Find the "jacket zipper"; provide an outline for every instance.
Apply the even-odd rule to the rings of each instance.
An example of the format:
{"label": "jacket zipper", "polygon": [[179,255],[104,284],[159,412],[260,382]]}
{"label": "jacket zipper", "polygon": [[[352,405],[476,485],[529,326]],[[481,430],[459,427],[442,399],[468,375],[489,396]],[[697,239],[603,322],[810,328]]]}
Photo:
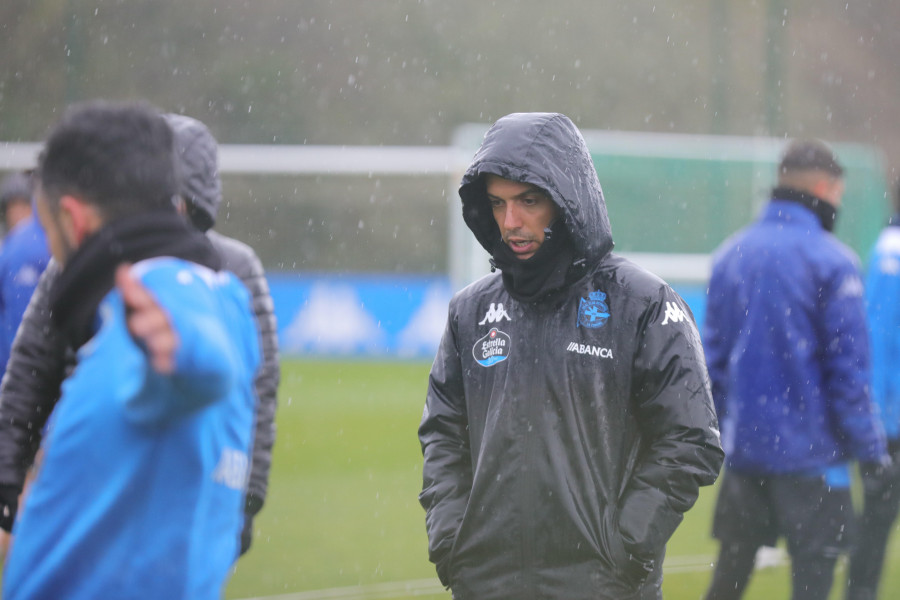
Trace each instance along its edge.
{"label": "jacket zipper", "polygon": [[[527,597],[532,597],[537,584],[535,573],[536,536],[535,531],[537,499],[537,480],[535,456],[536,451],[535,428],[541,398],[534,394],[526,393],[526,424],[524,462],[528,469],[526,478],[524,476],[525,490],[523,497],[523,516],[526,520],[523,527],[523,582]],[[534,347],[536,357],[541,355],[540,349],[545,348],[546,329],[544,316],[536,314],[537,329],[534,337],[539,341]],[[531,368],[531,385],[524,389],[539,390],[539,375],[545,366],[541,364],[541,368]]]}

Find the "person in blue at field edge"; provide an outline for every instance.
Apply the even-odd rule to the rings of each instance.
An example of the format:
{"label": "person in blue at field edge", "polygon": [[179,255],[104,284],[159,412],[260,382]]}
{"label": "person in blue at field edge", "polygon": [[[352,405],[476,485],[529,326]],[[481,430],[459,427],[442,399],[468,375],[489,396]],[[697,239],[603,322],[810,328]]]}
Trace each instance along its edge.
{"label": "person in blue at field edge", "polygon": [[704,343],[726,458],[712,530],[721,545],[707,600],[740,599],[750,576],[759,547],[773,546],[779,536],[785,536],[792,563],[792,599],[822,600],[830,594],[836,557],[845,549],[852,518],[848,460],[882,464],[888,460],[883,432],[869,397],[869,353],[862,288],[857,257],[831,234],[844,191],[843,169],[830,148],[822,142],[801,140],[788,144],[778,168],[777,185],[759,220],[725,241],[714,255],[704,331]]}
{"label": "person in blue at field edge", "polygon": [[219,598],[237,553],[253,426],[253,380],[261,355],[247,291],[234,276],[218,269],[221,261],[208,239],[177,213],[173,200],[177,190],[172,131],[161,114],[144,104],[115,104],[97,101],[70,108],[51,133],[39,161],[36,205],[54,257],[62,269],[49,294],[53,318],[79,356],[52,416],[44,445],[44,460],[13,533],[15,537],[3,576],[3,597],[7,600],[43,598]]}
{"label": "person in blue at field edge", "polygon": [[33,189],[32,174],[28,171],[18,171],[7,176],[0,184],[0,218],[7,233],[15,228],[19,223],[32,216],[32,199]]}
{"label": "person in blue at field edge", "polygon": [[49,262],[50,254],[44,232],[37,218],[31,214],[31,199],[32,193],[31,174],[19,172],[11,175],[0,186],[0,206],[8,229],[0,250],[0,379],[5,371],[16,332],[40,276]]}
{"label": "person in blue at field edge", "polygon": [[892,464],[861,470],[864,491],[863,508],[860,518],[859,533],[853,546],[847,580],[847,600],[876,600],[889,537],[900,506],[900,179],[897,179],[892,190],[894,212],[877,240],[869,261],[866,282],[866,305],[872,355],[872,397],[879,409],[879,414],[886,433]]}

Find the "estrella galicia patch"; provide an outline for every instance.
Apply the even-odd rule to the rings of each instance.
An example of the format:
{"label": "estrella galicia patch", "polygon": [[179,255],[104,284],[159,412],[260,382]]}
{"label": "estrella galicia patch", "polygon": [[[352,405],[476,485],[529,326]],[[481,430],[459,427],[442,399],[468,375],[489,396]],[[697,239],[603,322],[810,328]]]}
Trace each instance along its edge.
{"label": "estrella galicia patch", "polygon": [[488,334],[477,340],[472,350],[474,359],[484,367],[489,367],[494,365],[507,359],[509,355],[511,344],[510,336],[496,328],[492,328]]}
{"label": "estrella galicia patch", "polygon": [[579,306],[578,315],[577,326],[582,326],[590,328],[597,328],[602,327],[610,316],[605,293],[600,291],[596,291],[590,293],[588,298],[581,298]]}

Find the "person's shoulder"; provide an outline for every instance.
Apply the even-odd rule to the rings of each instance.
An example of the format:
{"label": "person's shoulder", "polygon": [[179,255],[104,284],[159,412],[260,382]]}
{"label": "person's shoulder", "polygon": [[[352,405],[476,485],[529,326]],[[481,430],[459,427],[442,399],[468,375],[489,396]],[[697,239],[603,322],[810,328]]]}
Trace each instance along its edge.
{"label": "person's shoulder", "polygon": [[884,255],[900,256],[900,227],[894,225],[883,228],[876,241],[873,250],[875,254]]}
{"label": "person's shoulder", "polygon": [[234,276],[224,271],[216,271],[205,266],[186,260],[174,257],[162,256],[139,261],[132,266],[132,275],[141,281],[143,285],[151,289],[164,288],[185,288],[202,287],[212,289],[227,288],[233,285],[235,280]]}
{"label": "person's shoulder", "polygon": [[[135,263],[132,267],[132,275],[140,281],[160,303],[175,314],[205,316],[230,319],[237,318],[237,313],[232,313],[234,307],[240,307],[240,313],[250,319],[250,302],[249,293],[237,276],[225,270],[217,271],[196,263],[174,257],[157,257]],[[232,321],[233,327],[238,325]]]}
{"label": "person's shoulder", "polygon": [[849,246],[833,235],[823,231],[820,256],[825,261],[841,267],[848,267],[859,268],[860,260],[856,252]]}
{"label": "person's shoulder", "polygon": [[711,254],[712,265],[721,263],[737,253],[741,251],[742,246],[758,243],[763,230],[758,223],[753,223],[732,233],[728,236],[715,248]]}
{"label": "person's shoulder", "polygon": [[19,250],[24,246],[28,244],[30,240],[33,236],[32,229],[29,225],[32,219],[26,219],[8,231],[3,240],[2,247],[6,253]]}
{"label": "person's shoulder", "polygon": [[206,234],[214,248],[218,253],[222,261],[222,268],[226,271],[233,273],[249,287],[259,287],[259,281],[265,274],[261,261],[253,248],[245,243],[209,229]]}
{"label": "person's shoulder", "polygon": [[210,229],[206,234],[208,238],[222,259],[224,268],[241,276],[241,271],[249,269],[251,266],[259,263],[259,259],[253,248],[247,244],[234,238],[229,237]]}
{"label": "person's shoulder", "polygon": [[486,295],[493,295],[503,290],[503,285],[500,271],[487,274],[469,284],[454,294],[451,302],[456,303],[462,303],[472,300],[476,300]]}
{"label": "person's shoulder", "polygon": [[615,253],[610,253],[601,261],[592,276],[597,280],[604,280],[607,286],[614,286],[622,293],[632,296],[653,300],[657,299],[662,291],[670,287],[663,279],[629,259]]}

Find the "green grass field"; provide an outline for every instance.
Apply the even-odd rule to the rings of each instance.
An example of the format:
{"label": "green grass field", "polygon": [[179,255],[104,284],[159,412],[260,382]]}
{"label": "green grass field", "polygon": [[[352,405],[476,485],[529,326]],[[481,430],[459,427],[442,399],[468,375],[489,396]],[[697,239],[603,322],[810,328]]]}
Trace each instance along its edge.
{"label": "green grass field", "polygon": [[[267,503],[255,524],[255,539],[251,551],[240,560],[227,590],[227,598],[242,599],[284,595],[284,599],[311,600],[318,598],[450,599],[449,593],[441,592],[427,555],[423,512],[416,501],[421,481],[421,456],[415,431],[421,416],[429,365],[420,363],[327,362],[286,360],[283,364],[278,417],[278,435]],[[716,489],[706,487],[668,546],[665,568],[664,596],[669,600],[694,600],[703,597],[717,545],[708,535]],[[744,598],[774,600],[789,597],[789,570],[785,565],[757,571]],[[893,598],[900,594],[900,536],[892,537],[881,597]],[[840,563],[831,600],[842,598],[837,590],[845,568]]]}

